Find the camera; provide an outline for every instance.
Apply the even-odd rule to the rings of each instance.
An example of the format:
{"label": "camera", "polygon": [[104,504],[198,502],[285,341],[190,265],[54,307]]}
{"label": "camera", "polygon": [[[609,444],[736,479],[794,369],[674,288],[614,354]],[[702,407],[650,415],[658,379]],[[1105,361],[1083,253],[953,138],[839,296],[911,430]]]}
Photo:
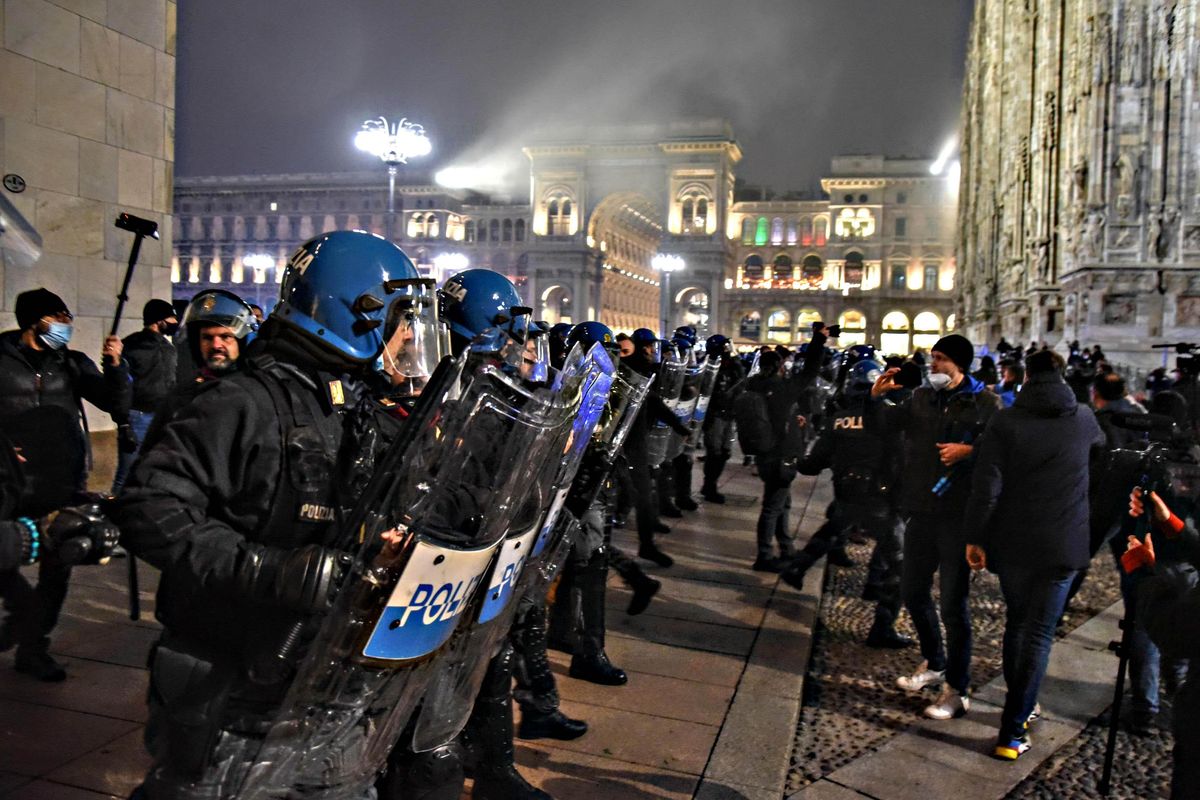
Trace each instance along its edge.
{"label": "camera", "polygon": [[158,223],[152,220],[144,219],[128,213],[122,212],[117,217],[114,223],[115,227],[132,232],[136,235],[158,239]]}

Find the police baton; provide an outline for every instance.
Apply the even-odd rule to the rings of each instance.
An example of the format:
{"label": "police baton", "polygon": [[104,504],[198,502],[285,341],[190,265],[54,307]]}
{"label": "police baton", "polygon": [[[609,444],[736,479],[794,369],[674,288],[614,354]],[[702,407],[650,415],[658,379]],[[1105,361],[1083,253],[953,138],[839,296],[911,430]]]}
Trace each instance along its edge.
{"label": "police baton", "polygon": [[[115,227],[132,232],[135,236],[131,249],[121,290],[117,297],[117,303],[110,332],[112,336],[116,335],[125,305],[129,298],[128,292],[132,277],[140,252],[143,239],[148,236],[159,240],[158,223],[122,211],[117,217],[114,223]],[[127,558],[127,578],[129,598],[129,618],[137,622],[140,618],[140,605],[139,584],[136,558],[131,552]]]}

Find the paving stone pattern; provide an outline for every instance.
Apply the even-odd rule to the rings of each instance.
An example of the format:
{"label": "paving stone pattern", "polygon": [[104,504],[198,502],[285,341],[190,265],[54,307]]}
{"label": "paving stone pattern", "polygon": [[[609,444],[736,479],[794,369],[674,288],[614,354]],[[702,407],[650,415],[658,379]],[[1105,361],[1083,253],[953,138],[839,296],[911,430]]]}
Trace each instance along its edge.
{"label": "paving stone pattern", "polygon": [[[880,747],[898,733],[909,728],[935,696],[933,689],[917,695],[907,693],[895,686],[895,677],[915,668],[922,659],[916,646],[900,651],[875,651],[862,644],[873,618],[873,604],[860,600],[871,544],[852,544],[848,550],[857,564],[852,568],[828,568],[800,717],[793,746],[786,793],[791,794]],[[972,584],[970,601],[975,638],[972,665],[972,686],[978,688],[999,675],[1004,605],[995,575],[977,572]],[[1094,560],[1090,574],[1068,611],[1059,635],[1065,635],[1120,598],[1111,555],[1105,550]],[[903,611],[898,630],[916,638],[907,614]],[[1114,656],[1111,667],[1115,679],[1117,661]]]}

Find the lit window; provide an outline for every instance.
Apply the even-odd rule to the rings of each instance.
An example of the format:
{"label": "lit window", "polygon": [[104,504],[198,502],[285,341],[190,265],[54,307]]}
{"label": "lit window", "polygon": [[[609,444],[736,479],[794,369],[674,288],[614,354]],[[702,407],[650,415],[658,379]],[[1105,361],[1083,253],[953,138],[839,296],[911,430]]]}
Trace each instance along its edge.
{"label": "lit window", "polygon": [[816,219],[814,223],[815,235],[814,244],[818,247],[822,247],[826,245],[828,234],[828,222],[827,218],[821,217]]}
{"label": "lit window", "polygon": [[838,317],[838,323],[841,329],[841,334],[838,341],[840,346],[846,347],[866,343],[866,318],[862,312],[855,310],[846,310]]}
{"label": "lit window", "polygon": [[759,217],[757,221],[755,237],[755,245],[760,246],[767,244],[768,240],[769,223],[766,217]]}
{"label": "lit window", "polygon": [[277,211],[278,209],[278,203],[276,202],[271,202],[269,206],[269,210],[273,212]]}
{"label": "lit window", "polygon": [[754,341],[759,341],[761,336],[761,314],[757,311],[752,311],[742,315],[739,325],[739,334],[740,338],[747,339]]}
{"label": "lit window", "polygon": [[767,339],[771,341],[787,344],[792,341],[792,335],[791,316],[786,310],[779,310],[770,314],[768,318],[768,324]]}
{"label": "lit window", "polygon": [[742,243],[746,245],[754,245],[755,225],[753,218],[749,217],[744,217],[742,224]]}
{"label": "lit window", "polygon": [[870,210],[865,208],[856,209],[844,208],[838,215],[835,226],[836,233],[842,238],[867,238],[874,234],[875,227],[875,220]]}
{"label": "lit window", "polygon": [[787,222],[786,240],[788,245],[793,245],[797,244],[797,224],[795,219],[789,219]]}
{"label": "lit window", "polygon": [[771,243],[774,245],[780,245],[783,243],[784,233],[783,219],[777,217],[772,220],[771,227]]}
{"label": "lit window", "polygon": [[897,290],[903,290],[906,286],[906,267],[902,265],[897,266],[892,266],[891,271],[891,279],[890,284],[892,289]]}
{"label": "lit window", "polygon": [[936,265],[926,265],[924,268],[924,279],[923,288],[927,291],[934,291],[938,289],[938,269]]}

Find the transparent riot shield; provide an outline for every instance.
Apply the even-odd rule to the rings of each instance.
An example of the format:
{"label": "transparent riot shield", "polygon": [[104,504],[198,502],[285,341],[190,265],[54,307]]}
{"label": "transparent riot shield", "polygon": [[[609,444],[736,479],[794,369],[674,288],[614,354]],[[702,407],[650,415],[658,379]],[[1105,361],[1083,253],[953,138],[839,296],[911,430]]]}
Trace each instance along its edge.
{"label": "transparent riot shield", "polygon": [[[661,364],[658,373],[656,390],[671,413],[676,413],[683,388],[686,366],[678,360],[668,360]],[[649,465],[652,469],[667,460],[669,447],[675,432],[663,421],[655,420],[649,431],[647,448]]]}
{"label": "transparent riot shield", "polygon": [[[703,367],[692,362],[686,365],[685,369],[683,387],[675,411],[676,417],[683,426],[690,429],[700,396],[700,387],[703,377]],[[668,445],[667,459],[672,460],[681,454],[690,441],[691,436],[685,437],[680,434],[673,432]]]}
{"label": "transparent riot shield", "polygon": [[702,430],[712,396],[715,388],[720,366],[720,358],[707,358],[703,365],[698,386],[698,395],[694,413],[691,420],[691,434],[688,441],[688,446],[694,448],[701,447],[703,435]]}
{"label": "transparent riot shield", "polygon": [[296,675],[260,747],[244,759],[253,765],[230,797],[271,798],[301,795],[317,786],[328,797],[356,797],[369,788],[417,706],[433,673],[423,667],[435,660],[473,607],[506,531],[520,509],[513,501],[514,486],[522,485],[529,454],[546,430],[557,430],[570,421],[576,409],[549,402],[492,364],[470,366],[463,358],[456,363],[458,381],[442,377],[428,385],[407,424],[402,456],[396,460],[383,492],[374,496],[351,534],[357,544],[354,561],[333,604],[309,642],[302,643]]}
{"label": "transparent riot shield", "polygon": [[412,748],[419,753],[440,746],[453,739],[467,722],[489,661],[510,629],[519,598],[541,573],[536,563],[544,554],[558,552],[552,538],[563,500],[609,395],[613,368],[610,357],[598,346],[586,353],[574,348],[551,388],[547,400],[559,413],[545,415],[546,424],[538,435],[539,452],[531,452],[524,475],[508,495],[508,502],[522,510],[516,517],[496,521],[502,541],[488,579],[468,615],[473,624],[462,626],[437,659],[424,668],[436,673],[429,683],[414,730]]}

